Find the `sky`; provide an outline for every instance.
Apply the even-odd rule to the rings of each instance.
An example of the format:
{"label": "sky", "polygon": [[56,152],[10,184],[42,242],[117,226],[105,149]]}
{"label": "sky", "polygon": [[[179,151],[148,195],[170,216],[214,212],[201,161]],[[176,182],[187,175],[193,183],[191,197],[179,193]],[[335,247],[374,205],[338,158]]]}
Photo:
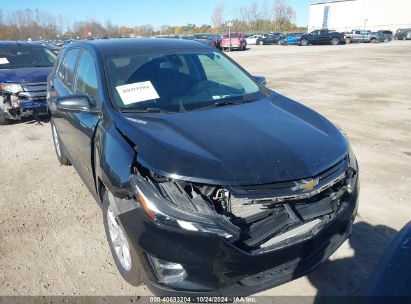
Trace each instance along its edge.
{"label": "sky", "polygon": [[[226,7],[225,19],[230,19],[235,17],[235,8],[251,4],[255,0],[133,0],[113,0],[107,1],[99,0],[17,0],[15,1],[7,1],[1,8],[5,14],[16,9],[36,9],[44,10],[57,15],[61,14],[71,21],[80,21],[93,19],[104,23],[108,20],[117,25],[135,26],[147,24],[151,24],[157,27],[164,25],[185,25],[189,23],[193,23],[197,25],[206,24],[211,24],[211,17],[214,7],[221,3]],[[297,25],[304,26],[308,25],[308,16],[309,4],[313,0],[286,0],[287,3],[293,7],[296,12],[297,17],[296,21]]]}

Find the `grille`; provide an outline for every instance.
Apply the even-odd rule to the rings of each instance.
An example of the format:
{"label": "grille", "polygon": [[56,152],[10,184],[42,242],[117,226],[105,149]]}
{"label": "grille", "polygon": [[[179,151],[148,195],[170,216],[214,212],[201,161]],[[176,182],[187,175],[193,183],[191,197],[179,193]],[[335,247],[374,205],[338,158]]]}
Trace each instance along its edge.
{"label": "grille", "polygon": [[345,159],[313,178],[318,179],[318,185],[310,191],[299,190],[295,189],[297,181],[255,186],[235,187],[230,187],[231,199],[230,212],[232,216],[232,222],[241,228],[241,240],[236,244],[246,251],[266,250],[297,239],[317,231],[346,207],[345,198],[348,193],[347,183],[348,175],[348,158]]}
{"label": "grille", "polygon": [[230,186],[228,189],[233,196],[237,198],[255,199],[268,198],[273,198],[273,197],[286,199],[288,197],[292,199],[302,194],[307,195],[305,196],[314,195],[320,188],[320,191],[324,190],[323,188],[333,181],[345,173],[348,165],[348,157],[346,157],[330,168],[324,171],[313,178],[319,178],[319,183],[313,191],[309,193],[305,192],[302,190],[296,191],[292,190],[296,185],[296,181],[292,181],[268,184],[245,186]]}
{"label": "grille", "polygon": [[30,101],[45,100],[46,100],[47,90],[47,86],[45,82],[40,82],[42,83],[36,83],[24,84],[22,85],[23,89],[23,91],[18,93],[19,97]]}

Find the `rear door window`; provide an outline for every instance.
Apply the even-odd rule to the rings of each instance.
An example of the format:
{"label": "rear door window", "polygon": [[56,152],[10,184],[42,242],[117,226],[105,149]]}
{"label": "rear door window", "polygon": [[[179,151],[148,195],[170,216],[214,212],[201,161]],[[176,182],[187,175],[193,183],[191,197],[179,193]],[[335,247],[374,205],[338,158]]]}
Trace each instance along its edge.
{"label": "rear door window", "polygon": [[76,66],[77,59],[79,54],[79,48],[74,48],[76,49],[72,49],[68,50],[62,63],[59,68],[58,75],[59,77],[66,86],[71,89],[73,82],[74,75],[74,71]]}
{"label": "rear door window", "polygon": [[97,100],[98,90],[98,85],[96,68],[95,63],[92,56],[89,51],[83,50],[79,63],[75,79],[74,92],[84,94],[88,96],[93,105],[95,105]]}

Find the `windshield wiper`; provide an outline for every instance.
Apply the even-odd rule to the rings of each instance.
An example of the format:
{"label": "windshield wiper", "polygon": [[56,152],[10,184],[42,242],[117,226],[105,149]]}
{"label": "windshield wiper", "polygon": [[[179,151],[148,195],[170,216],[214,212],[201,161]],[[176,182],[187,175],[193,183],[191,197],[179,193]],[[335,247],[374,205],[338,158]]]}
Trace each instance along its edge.
{"label": "windshield wiper", "polygon": [[137,110],[138,109],[134,110],[132,109],[128,110],[124,110],[121,112],[128,113],[163,113],[167,114],[174,113],[176,112],[170,112],[160,108],[145,108],[147,109]]}
{"label": "windshield wiper", "polygon": [[211,105],[210,107],[218,107],[230,105],[237,105],[245,103],[246,102],[242,100],[240,101],[236,101],[225,100],[221,101],[218,101]]}

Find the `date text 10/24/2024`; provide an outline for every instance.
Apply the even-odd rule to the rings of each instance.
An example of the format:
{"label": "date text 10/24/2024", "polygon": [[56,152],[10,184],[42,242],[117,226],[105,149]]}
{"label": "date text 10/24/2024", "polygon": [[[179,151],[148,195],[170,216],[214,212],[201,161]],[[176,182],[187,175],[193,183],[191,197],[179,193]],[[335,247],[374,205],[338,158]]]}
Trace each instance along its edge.
{"label": "date text 10/24/2024", "polygon": [[205,296],[185,297],[181,297],[175,296],[177,297],[150,297],[150,302],[157,303],[162,303],[160,302],[169,303],[256,303],[256,297],[225,297],[223,296],[219,297]]}

